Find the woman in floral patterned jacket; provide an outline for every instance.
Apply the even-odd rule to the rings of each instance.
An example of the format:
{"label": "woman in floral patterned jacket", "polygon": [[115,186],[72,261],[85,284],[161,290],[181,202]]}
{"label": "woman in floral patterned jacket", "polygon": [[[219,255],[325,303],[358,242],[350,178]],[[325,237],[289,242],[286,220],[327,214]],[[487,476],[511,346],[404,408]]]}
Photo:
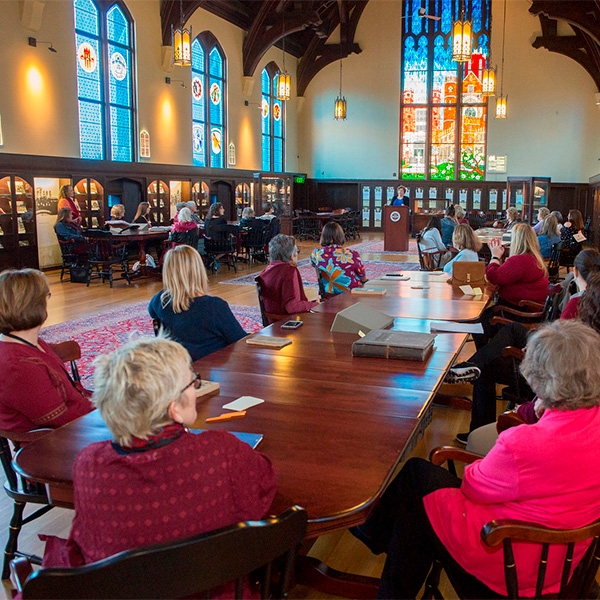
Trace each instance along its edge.
{"label": "woman in floral patterned jacket", "polygon": [[343,229],[338,223],[331,221],[323,227],[320,240],[322,248],[313,250],[310,258],[311,264],[322,273],[325,285],[325,292],[329,294],[338,294],[353,288],[362,287],[367,281],[365,270],[358,252],[349,248],[342,248],[345,241]]}

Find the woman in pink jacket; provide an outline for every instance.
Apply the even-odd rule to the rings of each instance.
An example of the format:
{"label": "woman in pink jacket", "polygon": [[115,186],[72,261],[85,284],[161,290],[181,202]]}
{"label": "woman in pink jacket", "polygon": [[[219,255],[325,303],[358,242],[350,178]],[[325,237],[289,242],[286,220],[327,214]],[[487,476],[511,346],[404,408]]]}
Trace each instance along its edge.
{"label": "woman in pink jacket", "polygon": [[[435,558],[440,561],[461,597],[487,598],[506,593],[502,546],[488,548],[479,537],[483,525],[494,519],[519,519],[558,529],[583,527],[600,518],[600,470],[597,466],[600,459],[600,373],[596,365],[600,350],[600,335],[588,326],[575,320],[553,322],[534,333],[528,341],[526,356],[521,367],[524,376],[546,409],[537,424],[511,428],[501,433],[495,445],[486,457],[466,467],[463,482],[447,471],[421,459],[411,459],[388,488],[365,523],[350,530],[375,553],[388,552],[378,594],[379,598],[415,598]],[[518,571],[520,597],[534,596],[540,547],[530,543],[514,543],[513,547]],[[556,593],[559,588],[565,548],[550,549],[544,593]],[[575,544],[574,565],[581,560],[589,543]]]}

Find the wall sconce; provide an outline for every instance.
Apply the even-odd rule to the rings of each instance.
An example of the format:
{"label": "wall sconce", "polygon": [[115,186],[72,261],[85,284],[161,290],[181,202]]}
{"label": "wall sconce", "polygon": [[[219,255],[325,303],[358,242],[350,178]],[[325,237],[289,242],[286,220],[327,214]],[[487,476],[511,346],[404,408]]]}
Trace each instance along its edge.
{"label": "wall sconce", "polygon": [[181,85],[181,87],[186,88],[185,82],[182,80],[173,80],[169,77],[165,77],[165,83],[169,85],[172,83],[180,83]]}
{"label": "wall sconce", "polygon": [[50,52],[57,53],[57,51],[53,46],[52,42],[44,41],[39,41],[35,38],[33,37],[29,37],[28,40],[28,44],[33,47],[37,47],[38,44],[47,44],[49,45],[48,49]]}

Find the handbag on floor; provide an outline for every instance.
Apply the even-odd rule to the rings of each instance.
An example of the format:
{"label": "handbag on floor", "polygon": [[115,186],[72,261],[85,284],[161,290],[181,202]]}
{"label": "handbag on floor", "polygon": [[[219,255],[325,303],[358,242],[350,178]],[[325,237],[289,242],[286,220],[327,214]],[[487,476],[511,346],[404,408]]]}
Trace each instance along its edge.
{"label": "handbag on floor", "polygon": [[70,281],[73,283],[87,283],[89,267],[85,265],[70,265]]}

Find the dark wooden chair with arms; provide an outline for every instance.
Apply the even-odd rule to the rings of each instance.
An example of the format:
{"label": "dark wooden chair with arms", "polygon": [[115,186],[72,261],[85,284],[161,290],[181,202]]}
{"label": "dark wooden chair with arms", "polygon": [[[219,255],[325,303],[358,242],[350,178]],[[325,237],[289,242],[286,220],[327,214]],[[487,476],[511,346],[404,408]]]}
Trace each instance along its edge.
{"label": "dark wooden chair with arms", "polygon": [[263,521],[245,522],[193,537],[126,551],[92,564],[75,568],[49,568],[33,572],[26,559],[13,561],[12,565],[17,585],[24,599],[33,598],[181,598],[211,590],[223,584],[235,582],[235,598],[240,598],[249,573],[260,581],[261,598],[284,598],[290,588],[297,549],[305,536],[307,517],[303,508],[292,507],[280,515]]}
{"label": "dark wooden chair with arms", "polygon": [[258,275],[255,279],[259,304],[261,315],[263,327],[266,327],[275,322],[281,320],[286,319],[291,316],[287,314],[270,313],[265,311],[264,304],[263,291],[265,288],[264,283],[261,277]]}
{"label": "dark wooden chair with arms", "polygon": [[80,382],[81,380],[76,362],[77,360],[81,358],[81,349],[78,343],[72,340],[62,342],[49,344],[63,362],[71,364],[70,365],[72,376],[75,381]]}
{"label": "dark wooden chair with arms", "polygon": [[220,262],[225,262],[228,267],[228,271],[232,267],[237,273],[236,258],[237,227],[232,227],[228,225],[213,225],[210,229],[210,237],[205,237],[205,247],[206,255],[212,259],[211,268],[212,272],[216,274],[217,266]]}
{"label": "dark wooden chair with arms", "polygon": [[419,232],[416,237],[420,267],[420,271],[432,271],[439,270],[442,256],[444,257],[445,251],[425,252],[421,250],[421,240],[422,236]]}
{"label": "dark wooden chair with arms", "polygon": [[[19,476],[14,470],[12,464],[12,454],[11,443],[16,453],[22,445],[35,440],[48,433],[49,429],[40,429],[29,432],[17,433],[0,430],[0,457],[6,478],[4,485],[5,493],[14,501],[13,514],[9,526],[8,539],[5,549],[5,553],[2,575],[2,579],[8,579],[10,561],[17,555],[22,555],[18,550],[18,539],[22,526],[31,522],[49,511],[52,507],[49,502],[44,485],[35,484]],[[24,518],[23,513],[27,503],[43,505],[43,506]],[[35,564],[41,564],[41,558],[30,554],[29,561]]]}
{"label": "dark wooden chair with arms", "polygon": [[557,283],[559,280],[560,261],[562,250],[563,243],[559,242],[552,245],[550,256],[549,260],[547,265],[549,278],[550,283]]}
{"label": "dark wooden chair with arms", "polygon": [[[595,578],[600,566],[600,519],[580,529],[564,530],[550,529],[534,523],[509,519],[490,521],[484,525],[481,531],[481,538],[486,545],[493,547],[502,543],[504,547],[504,557],[505,579],[508,598],[519,598],[518,588],[517,569],[512,549],[512,541],[526,541],[540,544],[540,561],[538,566],[536,598],[548,597],[542,595],[546,572],[547,559],[550,545],[567,545],[567,550],[563,566],[560,589],[557,598],[598,598],[598,588]],[[430,454],[430,461],[439,466],[448,461],[458,460],[469,464],[483,457],[462,449],[447,446],[434,449]],[[442,566],[436,560],[426,581],[423,598],[442,598],[438,588]],[[593,540],[584,557],[572,574],[572,560],[574,543],[586,540]],[[460,590],[455,589],[461,599]]]}
{"label": "dark wooden chair with arms", "polygon": [[89,268],[87,282],[88,287],[93,276],[101,279],[102,283],[108,278],[111,289],[113,285],[113,270],[115,266],[120,266],[127,283],[131,284],[127,252],[127,243],[113,236],[110,232],[87,230],[86,234],[86,242],[89,258]]}
{"label": "dark wooden chair with arms", "polygon": [[62,262],[60,278],[62,282],[66,270],[69,271],[71,267],[77,265],[79,257],[74,251],[75,245],[75,240],[70,240],[66,241],[58,239],[59,244],[61,252]]}

